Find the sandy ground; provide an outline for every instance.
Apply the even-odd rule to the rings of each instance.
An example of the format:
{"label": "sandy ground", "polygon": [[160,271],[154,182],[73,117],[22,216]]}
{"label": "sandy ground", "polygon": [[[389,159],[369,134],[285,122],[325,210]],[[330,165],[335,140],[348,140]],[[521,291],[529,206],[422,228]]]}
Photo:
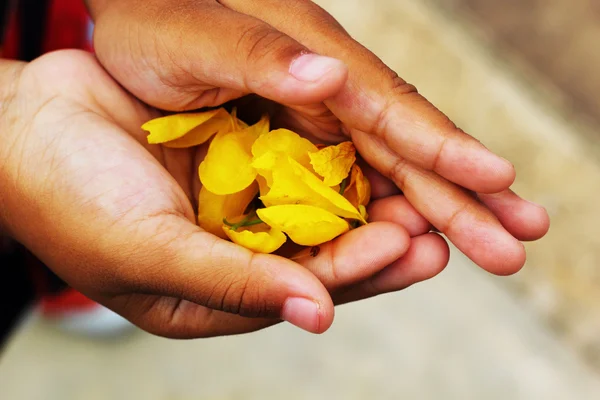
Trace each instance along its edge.
{"label": "sandy ground", "polygon": [[598,39],[600,35],[600,3],[596,0],[504,0],[500,1],[480,0],[426,0],[452,13],[469,14],[478,24],[481,31],[492,38],[502,51],[513,52],[512,57],[517,57],[526,65],[558,88],[564,95],[562,106],[581,117],[587,117],[600,124],[600,98],[597,94],[600,89],[600,51],[598,51]]}
{"label": "sandy ground", "polygon": [[539,400],[597,399],[600,392],[600,381],[577,357],[546,330],[543,321],[507,292],[497,280],[491,279],[456,253],[453,264],[437,279],[401,293],[338,308],[336,324],[329,332],[321,336],[313,336],[287,326],[280,326],[251,335],[216,339],[180,342],[162,339],[140,332],[118,341],[96,342],[66,336],[37,321],[28,321],[0,361],[0,398],[26,400],[64,400],[79,399],[144,400],[233,399],[256,400],[283,399],[357,399],[434,399]]}
{"label": "sandy ground", "polygon": [[0,398],[5,399],[256,399],[397,399],[600,399],[600,381],[592,366],[600,364],[600,274],[597,269],[600,245],[595,222],[600,219],[595,199],[600,195],[600,170],[595,148],[587,139],[594,128],[573,119],[563,110],[552,107],[553,89],[545,86],[536,76],[520,73],[483,38],[472,34],[469,20],[432,6],[432,1],[402,0],[320,0],[325,6],[358,38],[448,114],[465,130],[474,134],[487,145],[515,163],[519,176],[514,188],[531,199],[548,206],[554,225],[546,240],[528,245],[529,262],[523,271],[513,278],[496,278],[484,274],[459,255],[454,254],[449,268],[439,278],[395,295],[340,308],[334,328],[318,338],[281,326],[249,336],[188,342],[169,341],[138,333],[122,341],[97,343],[63,336],[38,321],[31,321],[17,334],[0,362]]}

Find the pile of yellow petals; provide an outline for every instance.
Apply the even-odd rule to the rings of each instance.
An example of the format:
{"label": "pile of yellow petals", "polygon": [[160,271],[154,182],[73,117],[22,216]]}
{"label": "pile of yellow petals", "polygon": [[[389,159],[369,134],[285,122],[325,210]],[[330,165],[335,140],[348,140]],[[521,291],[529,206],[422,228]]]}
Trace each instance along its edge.
{"label": "pile of yellow petals", "polygon": [[270,253],[280,248],[288,238],[299,245],[314,246],[327,242],[353,228],[366,223],[366,207],[370,199],[370,184],[356,163],[356,151],[351,141],[329,146],[317,146],[292,131],[284,129],[270,130],[268,117],[263,117],[256,125],[249,126],[222,108],[208,112],[171,115],[149,121],[141,127],[149,133],[147,142],[173,148],[200,146],[212,138],[205,158],[199,167],[199,175],[202,186],[199,196],[198,223],[204,230],[257,252]]}

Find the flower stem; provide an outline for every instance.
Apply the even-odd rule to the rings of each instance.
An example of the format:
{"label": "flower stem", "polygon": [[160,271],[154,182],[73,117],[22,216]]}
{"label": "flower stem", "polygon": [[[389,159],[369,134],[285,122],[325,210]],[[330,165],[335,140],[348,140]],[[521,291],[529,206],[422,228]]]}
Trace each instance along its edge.
{"label": "flower stem", "polygon": [[348,175],[341,183],[339,192],[342,196],[343,195],[350,181],[351,177],[351,175]]}
{"label": "flower stem", "polygon": [[264,222],[260,219],[256,219],[248,221],[247,221],[242,224],[237,224],[233,226],[244,227],[258,225]]}
{"label": "flower stem", "polygon": [[247,216],[246,218],[239,222],[234,224],[230,222],[225,218],[223,218],[223,223],[228,226],[229,226],[231,230],[237,231],[240,227],[245,227],[257,225],[263,223],[263,221],[259,218],[251,220],[250,221],[250,216]]}

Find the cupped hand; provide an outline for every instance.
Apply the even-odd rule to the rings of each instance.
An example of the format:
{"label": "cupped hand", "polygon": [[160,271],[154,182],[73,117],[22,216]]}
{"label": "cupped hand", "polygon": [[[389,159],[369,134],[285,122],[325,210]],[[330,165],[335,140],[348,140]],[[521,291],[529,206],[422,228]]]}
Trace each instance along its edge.
{"label": "cupped hand", "polygon": [[166,0],[89,0],[90,8],[96,20],[95,45],[99,59],[113,77],[140,99],[160,109],[178,111],[218,105],[251,92],[283,105],[279,110],[281,124],[298,131],[334,141],[350,136],[364,159],[388,179],[389,194],[399,193],[398,187],[416,210],[475,262],[490,272],[503,275],[516,272],[525,263],[525,252],[521,240],[535,240],[547,233],[549,222],[545,209],[520,198],[508,189],[515,178],[514,168],[509,162],[493,154],[479,142],[459,129],[446,117],[370,52],[358,43],[326,12],[309,0]]}
{"label": "cupped hand", "polygon": [[44,56],[18,70],[14,94],[2,103],[0,157],[0,227],[23,244],[70,285],[152,333],[178,338],[201,337],[249,332],[286,320],[308,331],[321,333],[332,324],[334,303],[348,302],[403,288],[437,274],[448,262],[448,249],[443,239],[430,231],[429,224],[399,195],[387,195],[384,185],[374,184],[374,201],[370,207],[373,223],[355,230],[315,249],[304,250],[288,259],[273,255],[256,254],[205,232],[196,226],[192,202],[198,183],[197,170],[201,149],[170,149],[148,144],[140,125],[158,114],[127,93],[108,75],[91,55],[75,51],[62,51]]}

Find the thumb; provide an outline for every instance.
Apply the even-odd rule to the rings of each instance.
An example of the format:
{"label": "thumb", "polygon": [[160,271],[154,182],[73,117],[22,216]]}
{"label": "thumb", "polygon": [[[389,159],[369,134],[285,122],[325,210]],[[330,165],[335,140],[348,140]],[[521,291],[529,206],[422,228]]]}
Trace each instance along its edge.
{"label": "thumb", "polygon": [[[98,58],[115,78],[137,97],[156,107],[171,110],[192,109],[218,105],[248,93],[254,93],[274,101],[290,105],[300,105],[321,102],[340,91],[347,81],[348,70],[344,63],[336,59],[315,54],[293,39],[259,19],[233,11],[215,2],[196,1],[164,12],[159,8],[142,20],[133,7],[115,5],[98,16],[95,38],[95,45]],[[140,32],[135,38],[128,36],[125,20],[135,20]]]}
{"label": "thumb", "polygon": [[[274,255],[256,254],[232,243],[223,240],[194,226],[184,217],[171,215],[159,217],[152,225],[160,229],[160,233],[152,234],[154,228],[142,227],[137,231],[147,233],[126,245],[136,250],[133,258],[131,249],[123,249],[119,253],[128,254],[125,281],[136,282],[130,290],[136,293],[171,297],[181,299],[213,309],[248,317],[283,319],[309,332],[321,333],[328,329],[333,320],[333,303],[323,284],[310,272],[294,262]],[[124,310],[124,314],[135,322],[139,316],[132,315],[132,310]]]}

